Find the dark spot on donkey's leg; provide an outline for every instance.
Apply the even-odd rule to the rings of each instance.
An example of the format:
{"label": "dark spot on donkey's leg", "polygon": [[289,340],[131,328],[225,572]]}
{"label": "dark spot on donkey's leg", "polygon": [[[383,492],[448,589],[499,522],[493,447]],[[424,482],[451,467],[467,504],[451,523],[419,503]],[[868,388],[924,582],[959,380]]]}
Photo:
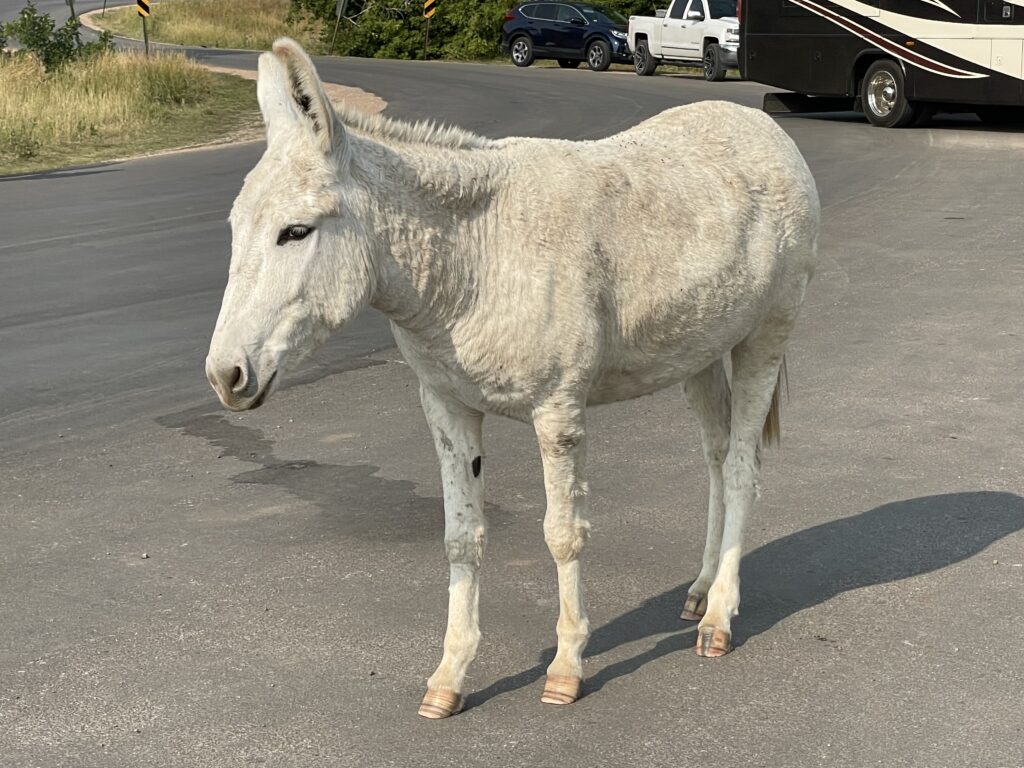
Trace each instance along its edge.
{"label": "dark spot on donkey's leg", "polygon": [[472,469],[474,477],[479,477],[481,471],[482,461],[482,457],[478,456],[473,459],[472,464]]}

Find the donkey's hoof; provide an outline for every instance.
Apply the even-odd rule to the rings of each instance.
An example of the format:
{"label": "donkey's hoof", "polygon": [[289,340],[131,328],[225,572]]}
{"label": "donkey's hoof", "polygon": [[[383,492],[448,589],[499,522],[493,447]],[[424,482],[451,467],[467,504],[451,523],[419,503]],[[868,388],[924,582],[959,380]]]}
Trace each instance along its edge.
{"label": "donkey's hoof", "polygon": [[541,701],[548,704],[560,705],[571,704],[579,698],[581,683],[580,678],[557,675],[548,675],[546,681]]}
{"label": "donkey's hoof", "polygon": [[452,691],[446,690],[434,690],[428,689],[419,707],[418,714],[423,717],[430,719],[441,719],[446,718],[461,711],[463,704],[462,696]]}
{"label": "donkey's hoof", "polygon": [[723,656],[732,650],[730,633],[713,627],[708,627],[699,630],[696,652],[698,656],[711,658]]}
{"label": "donkey's hoof", "polygon": [[689,621],[699,621],[705,614],[707,606],[707,596],[696,593],[687,595],[680,618]]}

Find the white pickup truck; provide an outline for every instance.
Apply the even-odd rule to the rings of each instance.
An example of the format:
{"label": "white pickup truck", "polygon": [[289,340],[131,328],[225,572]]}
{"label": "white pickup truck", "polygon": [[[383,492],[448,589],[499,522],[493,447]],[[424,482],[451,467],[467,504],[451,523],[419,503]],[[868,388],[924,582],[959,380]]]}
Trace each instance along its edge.
{"label": "white pickup truck", "polygon": [[628,43],[633,57],[636,74],[645,76],[653,74],[659,63],[666,63],[703,66],[705,79],[709,81],[723,81],[727,69],[738,66],[739,26],[736,0],[673,0],[667,11],[658,10],[656,17],[630,16],[628,27]]}

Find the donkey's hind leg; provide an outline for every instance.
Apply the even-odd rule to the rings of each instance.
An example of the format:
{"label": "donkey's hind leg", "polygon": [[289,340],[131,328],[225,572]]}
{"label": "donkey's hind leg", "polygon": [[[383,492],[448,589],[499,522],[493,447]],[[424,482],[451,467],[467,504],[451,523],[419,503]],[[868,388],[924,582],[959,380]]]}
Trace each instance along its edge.
{"label": "donkey's hind leg", "polygon": [[589,625],[583,601],[579,559],[590,527],[583,517],[586,507],[587,484],[584,478],[585,444],[584,405],[562,403],[541,408],[534,413],[534,424],[543,464],[547,503],[544,525],[545,540],[557,567],[560,607],[556,629],[558,641],[556,655],[548,668],[542,702],[550,704],[570,704],[578,698],[582,681],[582,653],[589,636]]}
{"label": "donkey's hind leg", "polygon": [[730,387],[725,372],[723,361],[720,359],[685,382],[684,388],[687,398],[699,422],[705,459],[709,474],[709,492],[706,540],[701,571],[689,589],[680,617],[685,620],[699,620],[706,612],[708,590],[717,574],[725,513],[723,469],[729,446],[731,399]]}
{"label": "donkey's hind leg", "polygon": [[744,524],[755,498],[759,466],[758,447],[778,384],[786,340],[797,315],[794,310],[774,313],[758,328],[732,350],[732,412],[729,448],[723,467],[725,506],[725,517],[719,555],[718,571],[709,590],[707,609],[699,625],[696,652],[701,656],[713,657],[723,655],[732,649],[731,619],[739,612],[739,572]]}

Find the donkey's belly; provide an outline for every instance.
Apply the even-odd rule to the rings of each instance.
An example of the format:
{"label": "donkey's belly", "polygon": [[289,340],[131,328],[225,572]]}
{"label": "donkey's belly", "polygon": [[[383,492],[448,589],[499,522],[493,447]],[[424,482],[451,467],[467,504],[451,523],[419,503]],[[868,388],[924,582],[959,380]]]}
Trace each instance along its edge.
{"label": "donkey's belly", "polygon": [[656,361],[640,367],[605,369],[595,380],[588,395],[587,404],[592,405],[621,401],[647,395],[685,380],[702,370],[711,363],[712,359],[691,360]]}

